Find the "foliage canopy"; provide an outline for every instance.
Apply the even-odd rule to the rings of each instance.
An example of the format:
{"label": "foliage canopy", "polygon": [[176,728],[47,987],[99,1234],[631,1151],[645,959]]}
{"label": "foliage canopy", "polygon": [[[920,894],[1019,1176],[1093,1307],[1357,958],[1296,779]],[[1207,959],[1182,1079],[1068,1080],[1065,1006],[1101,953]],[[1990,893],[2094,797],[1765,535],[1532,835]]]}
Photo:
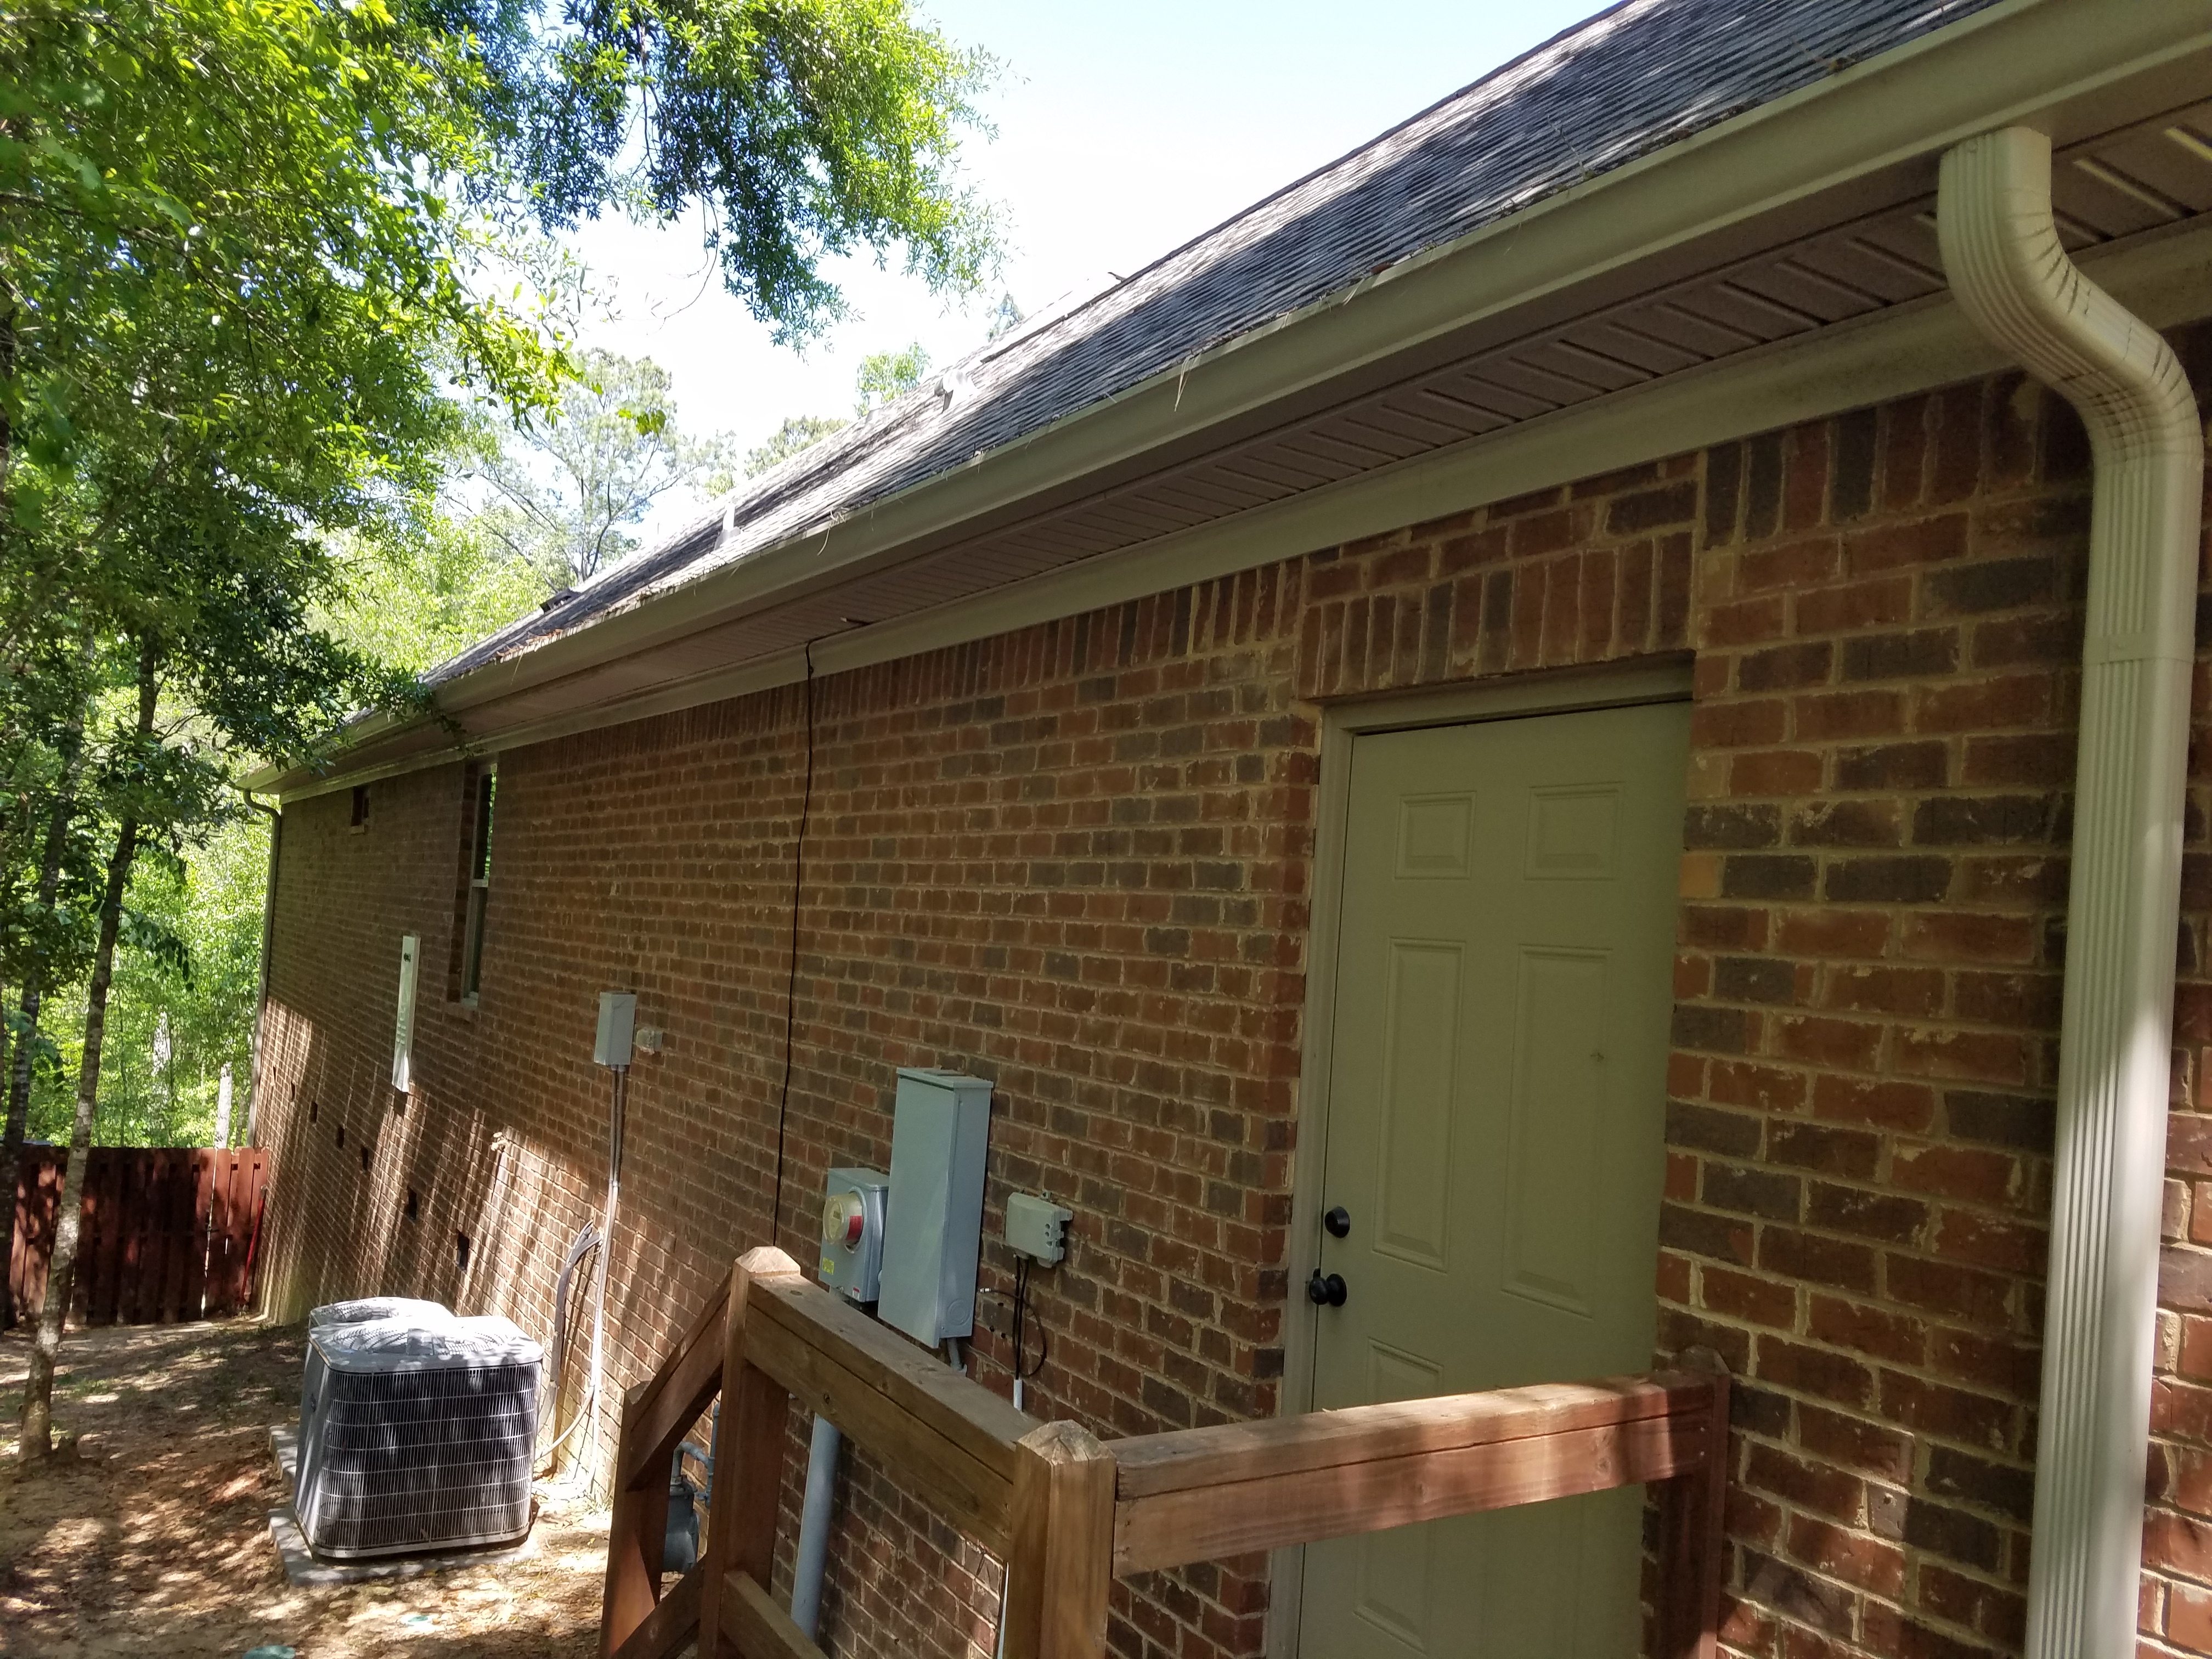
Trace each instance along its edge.
{"label": "foliage canopy", "polygon": [[829,257],[903,244],[906,268],[939,291],[972,289],[995,264],[997,229],[992,212],[957,177],[961,131],[981,125],[971,100],[997,70],[988,53],[960,48],[917,19],[906,0],[566,0],[556,27],[534,0],[415,0],[420,15],[476,41],[477,101],[487,131],[547,228],[568,228],[618,202],[671,223],[698,208],[728,289],[787,342],[803,341],[848,313],[841,291],[819,271]]}

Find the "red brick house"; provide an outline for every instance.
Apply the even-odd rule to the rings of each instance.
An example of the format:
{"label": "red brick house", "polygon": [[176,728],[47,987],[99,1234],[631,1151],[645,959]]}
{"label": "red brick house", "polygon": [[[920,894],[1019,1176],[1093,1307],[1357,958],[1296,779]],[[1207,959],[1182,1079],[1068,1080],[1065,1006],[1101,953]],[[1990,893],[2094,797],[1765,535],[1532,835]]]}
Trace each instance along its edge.
{"label": "red brick house", "polygon": [[[1630,0],[1070,312],[1034,320],[930,387],[757,481],[717,514],[441,670],[441,721],[364,723],[329,776],[283,776],[254,1136],[277,1152],[267,1284],[280,1310],[367,1291],[427,1293],[546,1328],[556,1270],[607,1176],[608,1076],[590,1060],[596,993],[627,988],[665,1042],[630,1071],[609,1304],[615,1382],[640,1378],[733,1254],[770,1239],[807,1258],[825,1168],[886,1161],[895,1067],[955,1066],[994,1082],[975,1376],[1009,1387],[1005,1195],[1042,1192],[1074,1212],[1067,1262],[1033,1285],[1048,1344],[1030,1407],[1115,1435],[1378,1398],[1639,1369],[1692,1345],[1717,1350],[1736,1378],[1725,1646],[1743,1655],[1845,1656],[2212,1654],[2212,680],[2199,647],[2202,434],[2191,390],[2212,391],[2212,11],[2181,0]],[[1635,1641],[1636,1508],[1595,1498],[1121,1582],[1110,1638],[1127,1656],[1620,1653]],[[848,1464],[823,1626],[838,1655],[989,1650],[995,1571],[863,1458]],[[392,1086],[398,951],[419,939],[406,1088]],[[1345,1278],[1343,1306],[1308,1300],[1316,1273]]]}

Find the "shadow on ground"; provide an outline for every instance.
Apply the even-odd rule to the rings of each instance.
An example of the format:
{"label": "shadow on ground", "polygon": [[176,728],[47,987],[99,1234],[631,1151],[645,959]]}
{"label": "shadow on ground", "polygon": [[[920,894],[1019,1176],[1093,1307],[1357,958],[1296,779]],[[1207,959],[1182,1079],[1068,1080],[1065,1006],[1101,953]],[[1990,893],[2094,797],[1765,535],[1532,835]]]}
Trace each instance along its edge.
{"label": "shadow on ground", "polygon": [[85,1436],[88,1453],[25,1474],[14,1458],[28,1342],[21,1331],[0,1335],[0,1654],[63,1659],[153,1653],[168,1659],[234,1659],[258,1644],[291,1644],[302,1659],[350,1659],[350,1656],[567,1656],[595,1650],[607,1517],[580,1504],[543,1504],[532,1559],[394,1582],[300,1589],[285,1580],[265,1520],[284,1494],[269,1447],[268,1427],[295,1416],[302,1334],[249,1318],[180,1326],[109,1328],[69,1334],[55,1395],[57,1431]]}

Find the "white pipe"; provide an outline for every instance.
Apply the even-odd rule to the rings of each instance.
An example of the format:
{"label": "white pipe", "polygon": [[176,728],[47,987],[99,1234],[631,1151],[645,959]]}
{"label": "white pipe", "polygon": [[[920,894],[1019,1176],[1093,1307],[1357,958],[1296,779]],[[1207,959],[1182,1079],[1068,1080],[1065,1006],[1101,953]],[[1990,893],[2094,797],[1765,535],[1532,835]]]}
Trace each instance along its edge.
{"label": "white pipe", "polygon": [[2049,139],[2028,128],[2008,128],[1961,143],[1942,158],[1938,219],[1946,274],[1963,312],[1979,329],[2076,407],[2092,440],[2094,474],[2057,1118],[2052,1218],[2027,1626],[2027,1659],[2122,1659],[2134,1653],[2156,1302],[2161,1190],[2170,1076],[2183,809],[2203,450],[2193,398],[2179,362],[2160,337],[2087,280],[2066,256],[2052,219]]}
{"label": "white pipe", "polygon": [[[549,1387],[556,1408],[568,1357],[565,1336],[567,1296],[574,1267],[586,1252],[600,1249],[600,1239],[594,1225],[587,1221],[578,1231],[556,1275],[553,1323],[546,1349],[545,1382],[540,1386]],[[596,1400],[598,1379],[593,1376],[570,1424],[561,1431],[545,1453],[544,1460],[550,1474],[562,1447],[588,1417]]]}
{"label": "white pipe", "polygon": [[604,1319],[606,1290],[611,1273],[615,1218],[618,1205],[620,1169],[623,1150],[626,1095],[627,1066],[614,1066],[610,1109],[610,1145],[607,1186],[600,1228],[600,1253],[595,1278],[590,1360],[589,1416],[595,1420],[600,1416],[604,1393]]}
{"label": "white pipe", "polygon": [[[614,1220],[618,1204],[620,1167],[623,1143],[627,1066],[614,1066],[611,1097],[608,1177],[599,1230],[599,1253],[593,1280],[593,1299],[587,1392],[574,1420],[555,1442],[548,1455],[551,1457],[581,1424],[598,1421],[603,1394],[604,1318],[606,1288],[610,1273]],[[580,1459],[571,1472],[579,1475],[585,1466]]]}
{"label": "white pipe", "polygon": [[792,1620],[811,1642],[817,1635],[836,1467],[842,1439],[839,1430],[827,1419],[817,1414],[813,1422],[791,1605]]}

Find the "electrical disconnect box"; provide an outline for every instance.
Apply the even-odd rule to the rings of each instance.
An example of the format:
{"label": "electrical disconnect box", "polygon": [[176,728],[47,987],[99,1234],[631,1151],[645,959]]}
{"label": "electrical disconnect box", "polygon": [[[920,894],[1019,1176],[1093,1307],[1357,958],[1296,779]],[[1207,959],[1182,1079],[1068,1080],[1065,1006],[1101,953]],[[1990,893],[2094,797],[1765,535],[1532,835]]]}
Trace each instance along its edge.
{"label": "electrical disconnect box", "polygon": [[988,1080],[941,1070],[902,1068],[897,1073],[891,1166],[878,1316],[933,1348],[950,1338],[972,1334],[992,1084]]}
{"label": "electrical disconnect box", "polygon": [[627,1067],[632,1061],[633,1034],[637,999],[635,994],[608,991],[600,993],[593,1058],[594,1064],[611,1067]]}
{"label": "electrical disconnect box", "polygon": [[1048,1267],[1062,1260],[1066,1230],[1073,1212],[1043,1198],[1017,1192],[1007,1195],[1004,1233],[1009,1249]]}
{"label": "electrical disconnect box", "polygon": [[878,1300],[884,1247],[889,1176],[867,1168],[848,1167],[828,1170],[823,1202],[817,1275],[820,1284],[838,1291],[855,1303],[869,1304]]}

